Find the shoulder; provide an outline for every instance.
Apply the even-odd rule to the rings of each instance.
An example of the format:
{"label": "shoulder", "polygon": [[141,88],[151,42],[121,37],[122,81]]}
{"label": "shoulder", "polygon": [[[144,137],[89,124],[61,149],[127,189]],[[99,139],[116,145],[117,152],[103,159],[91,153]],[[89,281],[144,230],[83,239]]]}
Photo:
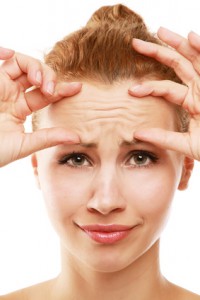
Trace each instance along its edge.
{"label": "shoulder", "polygon": [[169,295],[170,293],[170,299],[183,300],[200,300],[200,295],[198,295],[181,287],[171,283],[170,282],[171,288]]}
{"label": "shoulder", "polygon": [[49,298],[49,294],[52,285],[55,280],[56,279],[52,279],[26,288],[21,289],[5,295],[0,296],[0,300],[42,300],[47,299]]}
{"label": "shoulder", "polygon": [[180,293],[180,300],[200,300],[200,295],[198,295],[189,291],[185,290],[182,290],[184,291]]}
{"label": "shoulder", "polygon": [[182,296],[181,300],[190,300],[188,299],[193,300],[200,300],[200,295],[198,295],[189,291],[185,290],[184,290],[182,294]]}

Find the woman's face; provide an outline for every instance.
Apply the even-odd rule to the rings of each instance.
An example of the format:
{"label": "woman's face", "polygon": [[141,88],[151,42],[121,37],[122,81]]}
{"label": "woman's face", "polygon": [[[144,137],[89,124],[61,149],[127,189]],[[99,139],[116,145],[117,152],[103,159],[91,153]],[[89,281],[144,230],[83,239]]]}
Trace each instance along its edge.
{"label": "woman's face", "polygon": [[[61,101],[49,107],[42,114],[41,127],[48,127],[61,126],[79,134],[81,143],[72,145],[64,144],[41,151],[32,160],[51,220],[61,239],[63,248],[70,256],[83,262],[93,269],[105,272],[110,272],[122,269],[129,265],[145,254],[150,247],[157,241],[166,222],[174,193],[179,185],[183,168],[183,157],[174,152],[158,148],[154,145],[134,140],[134,131],[141,128],[158,127],[170,130],[175,130],[175,114],[172,106],[160,98],[148,97],[141,99],[131,97],[128,93],[128,89],[133,82],[128,81],[110,86],[84,83],[81,93],[75,96]],[[130,230],[123,232],[124,228],[111,226],[103,228],[96,225],[114,225],[112,224],[129,226]],[[96,226],[84,229],[80,228],[87,225],[94,225]],[[101,232],[105,230],[109,232]]]}

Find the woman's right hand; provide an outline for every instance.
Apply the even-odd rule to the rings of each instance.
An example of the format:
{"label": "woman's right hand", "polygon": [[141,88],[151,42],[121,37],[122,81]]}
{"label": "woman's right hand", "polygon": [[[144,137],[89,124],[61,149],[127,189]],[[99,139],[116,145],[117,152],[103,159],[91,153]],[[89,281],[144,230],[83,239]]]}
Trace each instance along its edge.
{"label": "woman's right hand", "polygon": [[[56,83],[56,76],[54,72],[50,67],[31,57],[4,48],[0,48],[0,60],[5,60],[0,67],[0,167],[18,159],[22,158],[40,150],[63,143],[75,143],[79,142],[79,137],[75,134],[70,132],[63,128],[53,128],[43,129],[30,133],[25,133],[24,124],[26,117],[33,112],[43,108],[51,103],[61,100],[63,98],[74,95],[81,90],[81,83],[72,83],[60,82]],[[27,93],[26,90],[32,87],[38,87]]]}

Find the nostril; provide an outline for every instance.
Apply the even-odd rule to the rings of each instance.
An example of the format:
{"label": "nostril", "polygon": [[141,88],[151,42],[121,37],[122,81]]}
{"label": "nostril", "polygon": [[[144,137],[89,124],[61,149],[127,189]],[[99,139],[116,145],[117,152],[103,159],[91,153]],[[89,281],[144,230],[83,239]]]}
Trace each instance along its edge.
{"label": "nostril", "polygon": [[125,209],[122,207],[87,207],[87,208],[90,213],[96,213],[104,215],[107,215],[111,213],[119,213],[123,211]]}
{"label": "nostril", "polygon": [[87,205],[87,209],[92,213],[97,212],[103,215],[107,215],[112,212],[122,212],[126,207],[127,202],[124,196],[121,192],[120,185],[113,173],[109,174],[109,178],[105,173],[100,176],[99,176],[94,188],[88,200]]}
{"label": "nostril", "polygon": [[96,209],[89,207],[87,208],[90,213],[97,213],[98,211]]}

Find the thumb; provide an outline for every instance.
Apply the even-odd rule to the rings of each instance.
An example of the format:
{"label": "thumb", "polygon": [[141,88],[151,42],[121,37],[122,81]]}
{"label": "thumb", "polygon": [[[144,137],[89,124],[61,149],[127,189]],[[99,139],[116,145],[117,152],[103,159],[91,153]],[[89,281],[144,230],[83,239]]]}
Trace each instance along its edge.
{"label": "thumb", "polygon": [[45,129],[41,129],[32,133],[28,133],[24,135],[24,138],[22,143],[20,156],[21,158],[29,155],[40,150],[58,145],[59,144],[76,144],[80,142],[79,136],[78,135],[63,128],[49,128]]}
{"label": "thumb", "polygon": [[188,142],[189,137],[188,133],[183,133],[170,131],[158,128],[152,128],[148,129],[144,129],[140,130],[134,132],[134,138],[147,142],[151,143],[162,149],[166,149],[178,152],[183,154],[189,157],[193,158],[192,151],[191,153],[191,148],[189,145],[189,140]]}
{"label": "thumb", "polygon": [[9,59],[13,57],[15,53],[13,50],[7,48],[1,47],[0,48],[0,60],[5,60]]}

